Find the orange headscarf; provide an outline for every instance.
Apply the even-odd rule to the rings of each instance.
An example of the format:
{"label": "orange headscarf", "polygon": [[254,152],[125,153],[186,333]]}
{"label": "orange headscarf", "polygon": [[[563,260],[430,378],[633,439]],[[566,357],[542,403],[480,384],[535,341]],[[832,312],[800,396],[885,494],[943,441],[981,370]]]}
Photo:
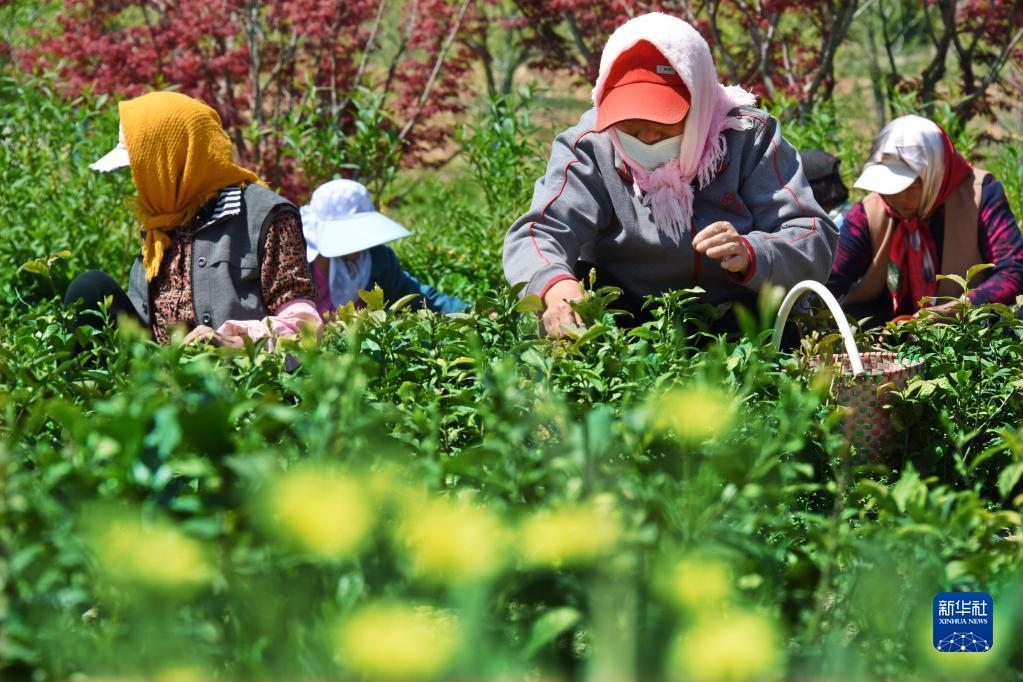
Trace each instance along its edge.
{"label": "orange headscarf", "polygon": [[172,241],[166,233],[191,221],[206,202],[215,196],[222,187],[260,181],[254,173],[232,162],[232,145],[216,112],[204,103],[179,93],[155,92],[120,102],[119,111],[132,173],[137,191],[136,210],[145,232],[142,255],[147,281],[151,281],[158,273],[165,251]]}

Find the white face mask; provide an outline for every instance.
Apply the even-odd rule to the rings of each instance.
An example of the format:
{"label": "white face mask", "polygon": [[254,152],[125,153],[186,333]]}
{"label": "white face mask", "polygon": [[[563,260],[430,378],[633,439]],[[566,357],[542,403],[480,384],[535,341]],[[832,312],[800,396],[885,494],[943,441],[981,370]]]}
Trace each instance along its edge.
{"label": "white face mask", "polygon": [[637,138],[627,134],[616,127],[616,131],[623,149],[630,158],[649,172],[668,162],[678,158],[681,151],[682,135],[670,137],[653,144],[646,144]]}

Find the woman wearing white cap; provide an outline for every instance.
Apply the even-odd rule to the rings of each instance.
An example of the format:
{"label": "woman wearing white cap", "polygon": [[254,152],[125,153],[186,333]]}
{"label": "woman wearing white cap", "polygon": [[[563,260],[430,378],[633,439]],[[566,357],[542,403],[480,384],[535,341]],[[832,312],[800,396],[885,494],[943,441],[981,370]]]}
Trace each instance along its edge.
{"label": "woman wearing white cap", "polygon": [[380,286],[388,303],[411,294],[418,295],[413,305],[444,313],[460,312],[469,307],[464,302],[421,283],[402,268],[394,251],[384,244],[410,236],[407,229],[377,211],[366,187],[352,180],[340,179],[325,183],[314,191],[309,204],[300,208],[307,247],[307,258],[311,264],[317,287],[317,309],[325,318],[347,303],[363,306],[357,292]]}
{"label": "woman wearing white cap", "polygon": [[972,166],[954,148],[948,135],[933,121],[913,115],[896,118],[881,131],[855,187],[872,192],[846,216],[828,286],[842,298],[847,311],[856,318],[872,316],[877,324],[899,316],[916,313],[920,308],[943,309],[951,305],[933,306],[933,296],[957,296],[961,293],[952,281],[935,279],[937,274],[964,275],[971,266],[989,262],[995,266],[983,273],[981,283],[968,294],[972,303],[1011,303],[1023,290],[1023,240],[1001,184],[991,174]]}
{"label": "woman wearing white cap", "polygon": [[583,115],[579,123],[556,137],[545,176],[536,183],[531,207],[507,232],[504,247],[504,271],[510,284],[525,283],[522,294],[536,294],[544,301],[543,326],[548,335],[561,336],[564,324],[580,323],[569,302],[582,296],[579,279],[594,267],[598,282],[620,286],[625,296],[616,304],[642,318],[644,297],[682,288],[703,287],[707,303],[755,302],[758,291],[767,284],[789,286],[803,279],[827,280],[838,230],[813,198],[795,150],[782,137],[778,120],[754,106],[755,96],[738,87],[720,85],[708,44],[692,26],[677,17],[652,12],[632,19],[616,30],[605,46],[593,94],[594,108]]}

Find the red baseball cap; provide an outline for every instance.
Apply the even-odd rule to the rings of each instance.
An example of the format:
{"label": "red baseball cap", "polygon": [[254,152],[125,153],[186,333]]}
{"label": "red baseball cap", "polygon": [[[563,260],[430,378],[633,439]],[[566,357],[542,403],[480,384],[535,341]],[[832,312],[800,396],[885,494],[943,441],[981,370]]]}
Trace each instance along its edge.
{"label": "red baseball cap", "polygon": [[619,122],[629,119],[642,119],[664,124],[678,123],[688,114],[691,97],[688,89],[674,68],[657,48],[649,41],[641,41],[619,55],[613,64],[606,80],[602,98],[597,107],[597,129],[601,131]]}

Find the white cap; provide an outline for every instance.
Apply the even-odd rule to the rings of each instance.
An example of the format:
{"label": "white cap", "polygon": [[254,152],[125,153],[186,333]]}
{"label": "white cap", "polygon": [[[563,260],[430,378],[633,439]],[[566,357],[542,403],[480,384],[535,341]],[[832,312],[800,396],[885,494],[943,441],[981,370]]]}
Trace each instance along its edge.
{"label": "white cap", "polygon": [[897,194],[908,188],[917,178],[918,174],[897,157],[885,154],[879,162],[868,163],[861,174],[854,183],[854,187],[884,195],[890,195]]}
{"label": "white cap", "polygon": [[107,172],[122,168],[130,165],[123,128],[119,126],[119,143],[115,148],[89,166],[93,170],[101,172]]}
{"label": "white cap", "polygon": [[406,237],[411,234],[406,228],[375,210],[372,200],[366,187],[352,180],[339,179],[327,182],[314,190],[309,204],[300,208],[307,249],[307,258],[310,263],[319,255],[329,258],[343,256]]}

